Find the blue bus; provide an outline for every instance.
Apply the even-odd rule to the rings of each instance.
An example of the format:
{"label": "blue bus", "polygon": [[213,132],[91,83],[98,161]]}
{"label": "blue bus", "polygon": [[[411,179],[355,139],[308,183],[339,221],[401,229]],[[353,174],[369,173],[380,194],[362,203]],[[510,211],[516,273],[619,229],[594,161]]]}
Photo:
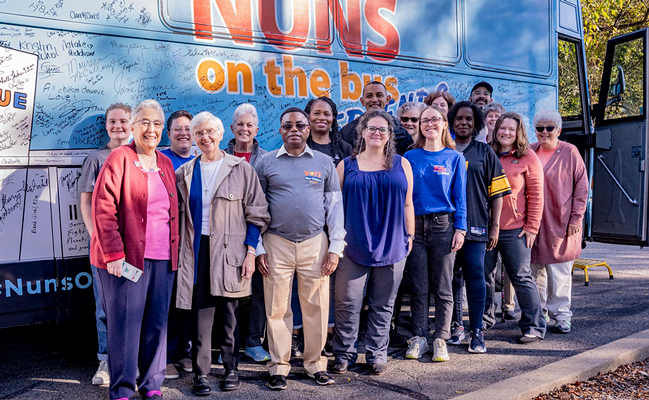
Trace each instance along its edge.
{"label": "blue bus", "polygon": [[[103,113],[112,102],[134,104],[146,98],[158,99],[167,114],[182,109],[195,113],[208,109],[229,126],[235,106],[246,101],[255,105],[260,113],[260,129],[257,138],[264,149],[279,148],[278,117],[287,106],[304,106],[310,98],[327,95],[338,104],[340,127],[363,113],[359,100],[364,83],[375,80],[385,83],[390,98],[386,108],[391,114],[405,102],[422,100],[432,91],[447,90],[460,100],[467,99],[474,83],[485,80],[494,86],[493,99],[530,119],[537,109],[561,107],[567,139],[582,146],[587,164],[597,166],[584,58],[582,21],[579,0],[492,1],[478,0],[30,0],[24,2],[0,0],[0,255],[0,327],[59,320],[88,312],[93,305],[88,255],[89,242],[79,207],[79,168],[86,155],[107,141]],[[604,233],[595,220],[592,232]],[[233,136],[227,131],[223,144]],[[613,131],[609,146],[615,146]]]}

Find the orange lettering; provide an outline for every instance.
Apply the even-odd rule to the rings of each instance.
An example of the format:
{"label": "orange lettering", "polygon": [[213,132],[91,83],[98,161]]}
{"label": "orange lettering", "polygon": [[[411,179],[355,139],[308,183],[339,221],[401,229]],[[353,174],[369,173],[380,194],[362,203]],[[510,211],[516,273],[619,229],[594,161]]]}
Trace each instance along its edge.
{"label": "orange lettering", "polygon": [[278,82],[277,77],[281,74],[281,70],[276,64],[275,59],[268,59],[265,63],[262,69],[264,74],[266,75],[266,85],[271,95],[278,97],[282,95],[282,86]]}
{"label": "orange lettering", "polygon": [[254,95],[254,77],[251,66],[245,62],[226,61],[228,81],[228,93],[235,94],[240,94],[239,84],[239,74],[241,77],[242,89],[241,94]]}
{"label": "orange lettering", "polygon": [[388,97],[393,99],[398,102],[399,96],[399,91],[397,87],[396,87],[398,83],[398,79],[396,77],[390,76],[385,79],[385,85],[388,93]]}
{"label": "orange lettering", "polygon": [[316,68],[312,70],[310,78],[310,90],[314,97],[318,97],[325,96],[329,97],[331,89],[331,83],[330,78],[326,71]]}
{"label": "orange lettering", "polygon": [[304,98],[308,97],[307,89],[306,74],[304,69],[300,67],[293,67],[293,57],[291,56],[283,55],[284,81],[285,95],[295,97],[295,90],[294,81],[297,80],[297,87],[298,97]]}
{"label": "orange lettering", "polygon": [[9,90],[4,90],[4,96],[2,90],[0,90],[0,106],[4,107],[8,105],[11,101],[11,91]]}
{"label": "orange lettering", "polygon": [[212,59],[204,59],[199,62],[196,74],[199,85],[206,91],[214,93],[221,91],[223,89],[225,82],[225,70],[223,66],[219,61]]}
{"label": "orange lettering", "polygon": [[340,60],[339,65],[341,84],[340,83],[341,91],[341,100],[350,100],[355,101],[359,99],[362,94],[362,84],[360,76],[352,71],[349,70],[349,63]]}

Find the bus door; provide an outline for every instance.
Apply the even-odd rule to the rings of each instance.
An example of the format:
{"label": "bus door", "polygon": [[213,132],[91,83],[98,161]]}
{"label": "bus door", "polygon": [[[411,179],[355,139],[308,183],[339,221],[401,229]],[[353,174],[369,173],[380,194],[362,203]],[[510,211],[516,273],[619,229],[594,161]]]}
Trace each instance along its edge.
{"label": "bus door", "polygon": [[638,245],[647,246],[647,196],[648,192],[647,165],[647,117],[646,110],[647,72],[646,68],[647,52],[647,29],[616,37],[608,42],[599,100],[596,110],[596,143],[593,163],[592,200],[592,216],[591,235],[594,241]]}

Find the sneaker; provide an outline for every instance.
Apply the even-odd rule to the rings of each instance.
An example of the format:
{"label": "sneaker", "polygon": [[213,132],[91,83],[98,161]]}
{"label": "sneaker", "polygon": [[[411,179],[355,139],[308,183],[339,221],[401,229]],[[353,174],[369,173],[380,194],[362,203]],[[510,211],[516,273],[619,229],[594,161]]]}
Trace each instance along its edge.
{"label": "sneaker", "polygon": [[303,346],[302,342],[299,336],[299,334],[293,334],[292,336],[291,353],[291,357],[294,358],[301,358],[302,356],[302,350],[301,350]]}
{"label": "sneaker", "polygon": [[326,371],[320,371],[313,374],[307,374],[309,377],[315,379],[315,382],[319,385],[324,386],[334,384],[334,380],[328,375]]}
{"label": "sneaker", "polygon": [[387,371],[387,367],[385,363],[373,363],[369,365],[369,370],[370,374],[375,375],[382,375],[386,373]]}
{"label": "sneaker", "polygon": [[471,332],[471,338],[470,345],[468,351],[472,353],[486,353],[487,351],[486,346],[484,341],[484,337],[482,329],[477,329]]}
{"label": "sneaker", "polygon": [[269,389],[274,390],[284,390],[287,388],[287,384],[286,377],[282,375],[272,375],[266,385]]}
{"label": "sneaker", "polygon": [[347,362],[335,362],[332,367],[332,372],[338,374],[343,374],[347,372],[349,365]]}
{"label": "sneaker", "polygon": [[108,385],[110,382],[110,378],[108,370],[107,361],[102,359],[99,363],[98,368],[92,379],[92,385]]}
{"label": "sneaker", "polygon": [[211,390],[208,380],[206,375],[199,376],[194,376],[193,380],[192,393],[197,396],[206,396],[210,394]]}
{"label": "sneaker", "polygon": [[462,325],[458,323],[453,323],[451,326],[451,338],[447,340],[447,343],[453,345],[460,345],[463,340],[465,339],[465,331],[463,325]]}
{"label": "sneaker", "polygon": [[537,341],[541,340],[541,338],[535,335],[529,334],[525,334],[518,339],[518,340],[520,344],[526,344],[533,343]]}
{"label": "sneaker", "polygon": [[261,346],[256,346],[252,347],[245,347],[244,354],[256,362],[265,362],[270,361],[271,358],[268,352]]}
{"label": "sneaker", "polygon": [[176,365],[180,367],[184,372],[188,372],[189,373],[193,372],[193,368],[192,361],[191,359],[186,357],[181,359],[177,361]]}
{"label": "sneaker", "polygon": [[179,373],[174,365],[170,363],[166,365],[166,369],[164,378],[167,379],[175,379],[179,378]]}
{"label": "sneaker", "polygon": [[434,341],[433,350],[433,354],[432,361],[436,362],[440,362],[449,361],[450,359],[449,355],[448,355],[446,342],[440,338],[436,338]]}
{"label": "sneaker", "polygon": [[330,357],[333,356],[333,340],[332,333],[327,333],[327,336],[325,345],[322,351],[322,355],[326,357]]}
{"label": "sneaker", "polygon": [[425,337],[415,336],[408,340],[408,349],[406,353],[405,358],[410,359],[418,359],[422,357],[424,353],[429,352],[429,346]]}
{"label": "sneaker", "polygon": [[566,334],[570,332],[571,330],[571,320],[569,319],[564,319],[562,320],[557,320],[555,325],[552,329],[553,332],[557,333]]}

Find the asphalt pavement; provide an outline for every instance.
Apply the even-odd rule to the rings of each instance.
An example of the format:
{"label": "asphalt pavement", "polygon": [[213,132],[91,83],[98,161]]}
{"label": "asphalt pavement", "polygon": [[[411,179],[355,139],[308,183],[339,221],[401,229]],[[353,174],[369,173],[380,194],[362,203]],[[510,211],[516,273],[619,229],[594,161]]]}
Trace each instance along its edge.
{"label": "asphalt pavement", "polygon": [[[457,347],[449,346],[451,361],[444,363],[432,363],[429,353],[419,360],[405,360],[403,350],[391,349],[387,375],[370,376],[365,369],[364,356],[346,375],[334,375],[335,385],[321,388],[307,377],[298,360],[289,376],[288,391],[272,392],[263,385],[268,377],[265,366],[253,363],[242,354],[240,365],[242,384],[236,392],[222,393],[217,389],[224,370],[215,365],[209,377],[213,390],[211,397],[235,399],[350,399],[380,398],[385,399],[448,399],[485,391],[502,390],[502,395],[493,397],[505,400],[517,392],[528,393],[517,378],[533,376],[549,370],[570,380],[572,370],[584,364],[572,362],[579,355],[589,363],[591,351],[601,353],[605,348],[613,359],[617,351],[615,345],[600,347],[615,342],[633,346],[647,336],[628,336],[649,329],[649,249],[627,246],[589,243],[581,257],[607,261],[614,271],[615,279],[609,280],[606,268],[594,268],[589,271],[590,285],[585,287],[583,270],[575,270],[573,282],[573,332],[563,335],[548,332],[545,340],[527,345],[516,344],[521,332],[514,321],[499,323],[485,333],[487,354],[469,354],[466,344]],[[52,324],[35,325],[0,330],[0,399],[108,399],[108,388],[91,386],[90,381],[96,368],[94,324],[92,318]],[[181,372],[180,379],[164,381],[163,397],[170,400],[191,397],[191,374]]]}

